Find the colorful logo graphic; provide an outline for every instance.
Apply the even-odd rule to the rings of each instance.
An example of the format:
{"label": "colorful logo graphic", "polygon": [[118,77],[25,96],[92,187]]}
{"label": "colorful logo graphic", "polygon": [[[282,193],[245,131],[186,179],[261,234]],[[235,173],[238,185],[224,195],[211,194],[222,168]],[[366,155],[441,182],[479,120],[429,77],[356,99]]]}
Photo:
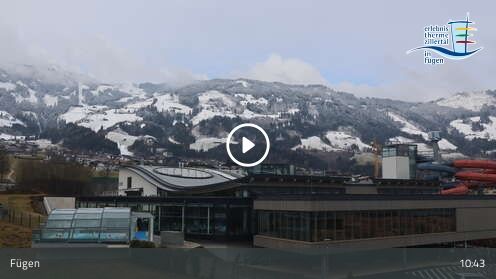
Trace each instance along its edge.
{"label": "colorful logo graphic", "polygon": [[[451,60],[459,60],[468,58],[484,48],[481,47],[473,50],[469,49],[469,45],[475,45],[477,42],[472,39],[473,35],[472,31],[477,31],[477,29],[469,26],[475,22],[469,21],[469,16],[468,12],[465,20],[450,21],[445,25],[429,25],[424,28],[424,45],[407,51],[407,55],[418,50],[424,50],[424,64],[444,64],[444,58],[432,58],[432,52]],[[450,45],[451,49],[447,47],[445,47]]]}

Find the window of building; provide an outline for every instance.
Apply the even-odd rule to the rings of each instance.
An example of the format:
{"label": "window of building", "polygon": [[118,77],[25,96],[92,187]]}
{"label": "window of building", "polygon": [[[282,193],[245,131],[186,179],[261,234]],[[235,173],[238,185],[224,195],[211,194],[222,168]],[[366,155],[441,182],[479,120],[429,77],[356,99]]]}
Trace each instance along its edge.
{"label": "window of building", "polygon": [[127,189],[128,189],[132,188],[132,177],[127,177]]}
{"label": "window of building", "polygon": [[346,211],[311,212],[277,211],[258,211],[258,234],[281,238],[313,242],[326,241],[334,241],[360,239],[419,234],[450,232],[456,231],[456,218],[455,209],[446,209],[388,210]]}

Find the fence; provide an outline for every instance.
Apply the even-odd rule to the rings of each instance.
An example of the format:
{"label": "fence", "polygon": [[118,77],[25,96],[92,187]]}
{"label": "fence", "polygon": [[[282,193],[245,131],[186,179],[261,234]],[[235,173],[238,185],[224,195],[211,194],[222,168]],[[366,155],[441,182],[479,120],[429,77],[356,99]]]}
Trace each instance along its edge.
{"label": "fence", "polygon": [[42,224],[46,222],[46,216],[41,215],[29,212],[12,209],[4,209],[5,213],[0,215],[1,219],[12,224],[21,226],[33,229],[38,229]]}

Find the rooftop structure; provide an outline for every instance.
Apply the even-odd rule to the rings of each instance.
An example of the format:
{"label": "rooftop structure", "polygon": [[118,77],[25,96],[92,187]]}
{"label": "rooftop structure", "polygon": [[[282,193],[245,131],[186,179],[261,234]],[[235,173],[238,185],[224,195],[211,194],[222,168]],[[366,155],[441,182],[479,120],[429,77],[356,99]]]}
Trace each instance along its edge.
{"label": "rooftop structure", "polygon": [[416,175],[415,168],[416,164],[417,150],[417,145],[411,144],[390,144],[383,147],[382,152],[382,178],[389,179],[414,179]]}
{"label": "rooftop structure", "polygon": [[169,167],[157,166],[140,165],[136,166],[127,166],[120,169],[119,176],[119,195],[136,195],[153,196],[168,192],[190,192],[201,191],[203,188],[211,186],[219,186],[241,178],[239,174],[232,172],[202,168]]}
{"label": "rooftop structure", "polygon": [[103,208],[53,209],[47,219],[46,223],[40,230],[38,239],[34,239],[35,242],[48,243],[128,243],[133,239],[146,240],[151,241],[152,237],[153,219],[151,214],[133,213],[130,208],[110,207]]}

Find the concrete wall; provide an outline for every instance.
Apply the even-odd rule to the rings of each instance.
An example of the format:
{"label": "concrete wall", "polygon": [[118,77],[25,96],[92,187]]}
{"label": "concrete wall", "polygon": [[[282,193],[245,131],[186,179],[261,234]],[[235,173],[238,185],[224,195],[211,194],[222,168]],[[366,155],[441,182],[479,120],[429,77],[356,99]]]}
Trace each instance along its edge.
{"label": "concrete wall", "polygon": [[43,199],[43,203],[46,213],[49,214],[55,209],[74,209],[75,207],[75,198],[73,197],[44,197]]}
{"label": "concrete wall", "polygon": [[486,231],[487,230],[496,230],[496,221],[494,221],[496,214],[496,208],[460,208],[456,210],[457,218],[457,231],[460,232]]}
{"label": "concrete wall", "polygon": [[[126,195],[125,190],[136,190],[143,189],[143,196],[157,196],[157,187],[152,184],[136,173],[125,168],[121,168],[119,171],[119,183],[118,187],[119,191],[119,195]],[[132,180],[131,189],[127,189],[127,180],[130,176]]]}
{"label": "concrete wall", "polygon": [[382,178],[389,179],[410,179],[410,172],[409,157],[400,157],[396,156],[394,157],[387,157],[382,159]]}
{"label": "concrete wall", "polygon": [[440,233],[432,234],[413,235],[389,237],[380,238],[362,239],[338,241],[309,242],[277,238],[259,235],[254,235],[254,246],[259,247],[265,247],[279,249],[321,248],[338,249],[356,249],[360,250],[389,248],[394,247],[405,247],[432,244],[440,243],[455,242],[469,240],[485,239],[496,238],[496,230],[490,231],[468,232],[463,233],[459,232]]}
{"label": "concrete wall", "polygon": [[184,240],[184,234],[183,232],[175,231],[161,231],[160,234],[160,238],[161,242],[160,243],[160,247],[177,246],[183,246],[185,241]]}

